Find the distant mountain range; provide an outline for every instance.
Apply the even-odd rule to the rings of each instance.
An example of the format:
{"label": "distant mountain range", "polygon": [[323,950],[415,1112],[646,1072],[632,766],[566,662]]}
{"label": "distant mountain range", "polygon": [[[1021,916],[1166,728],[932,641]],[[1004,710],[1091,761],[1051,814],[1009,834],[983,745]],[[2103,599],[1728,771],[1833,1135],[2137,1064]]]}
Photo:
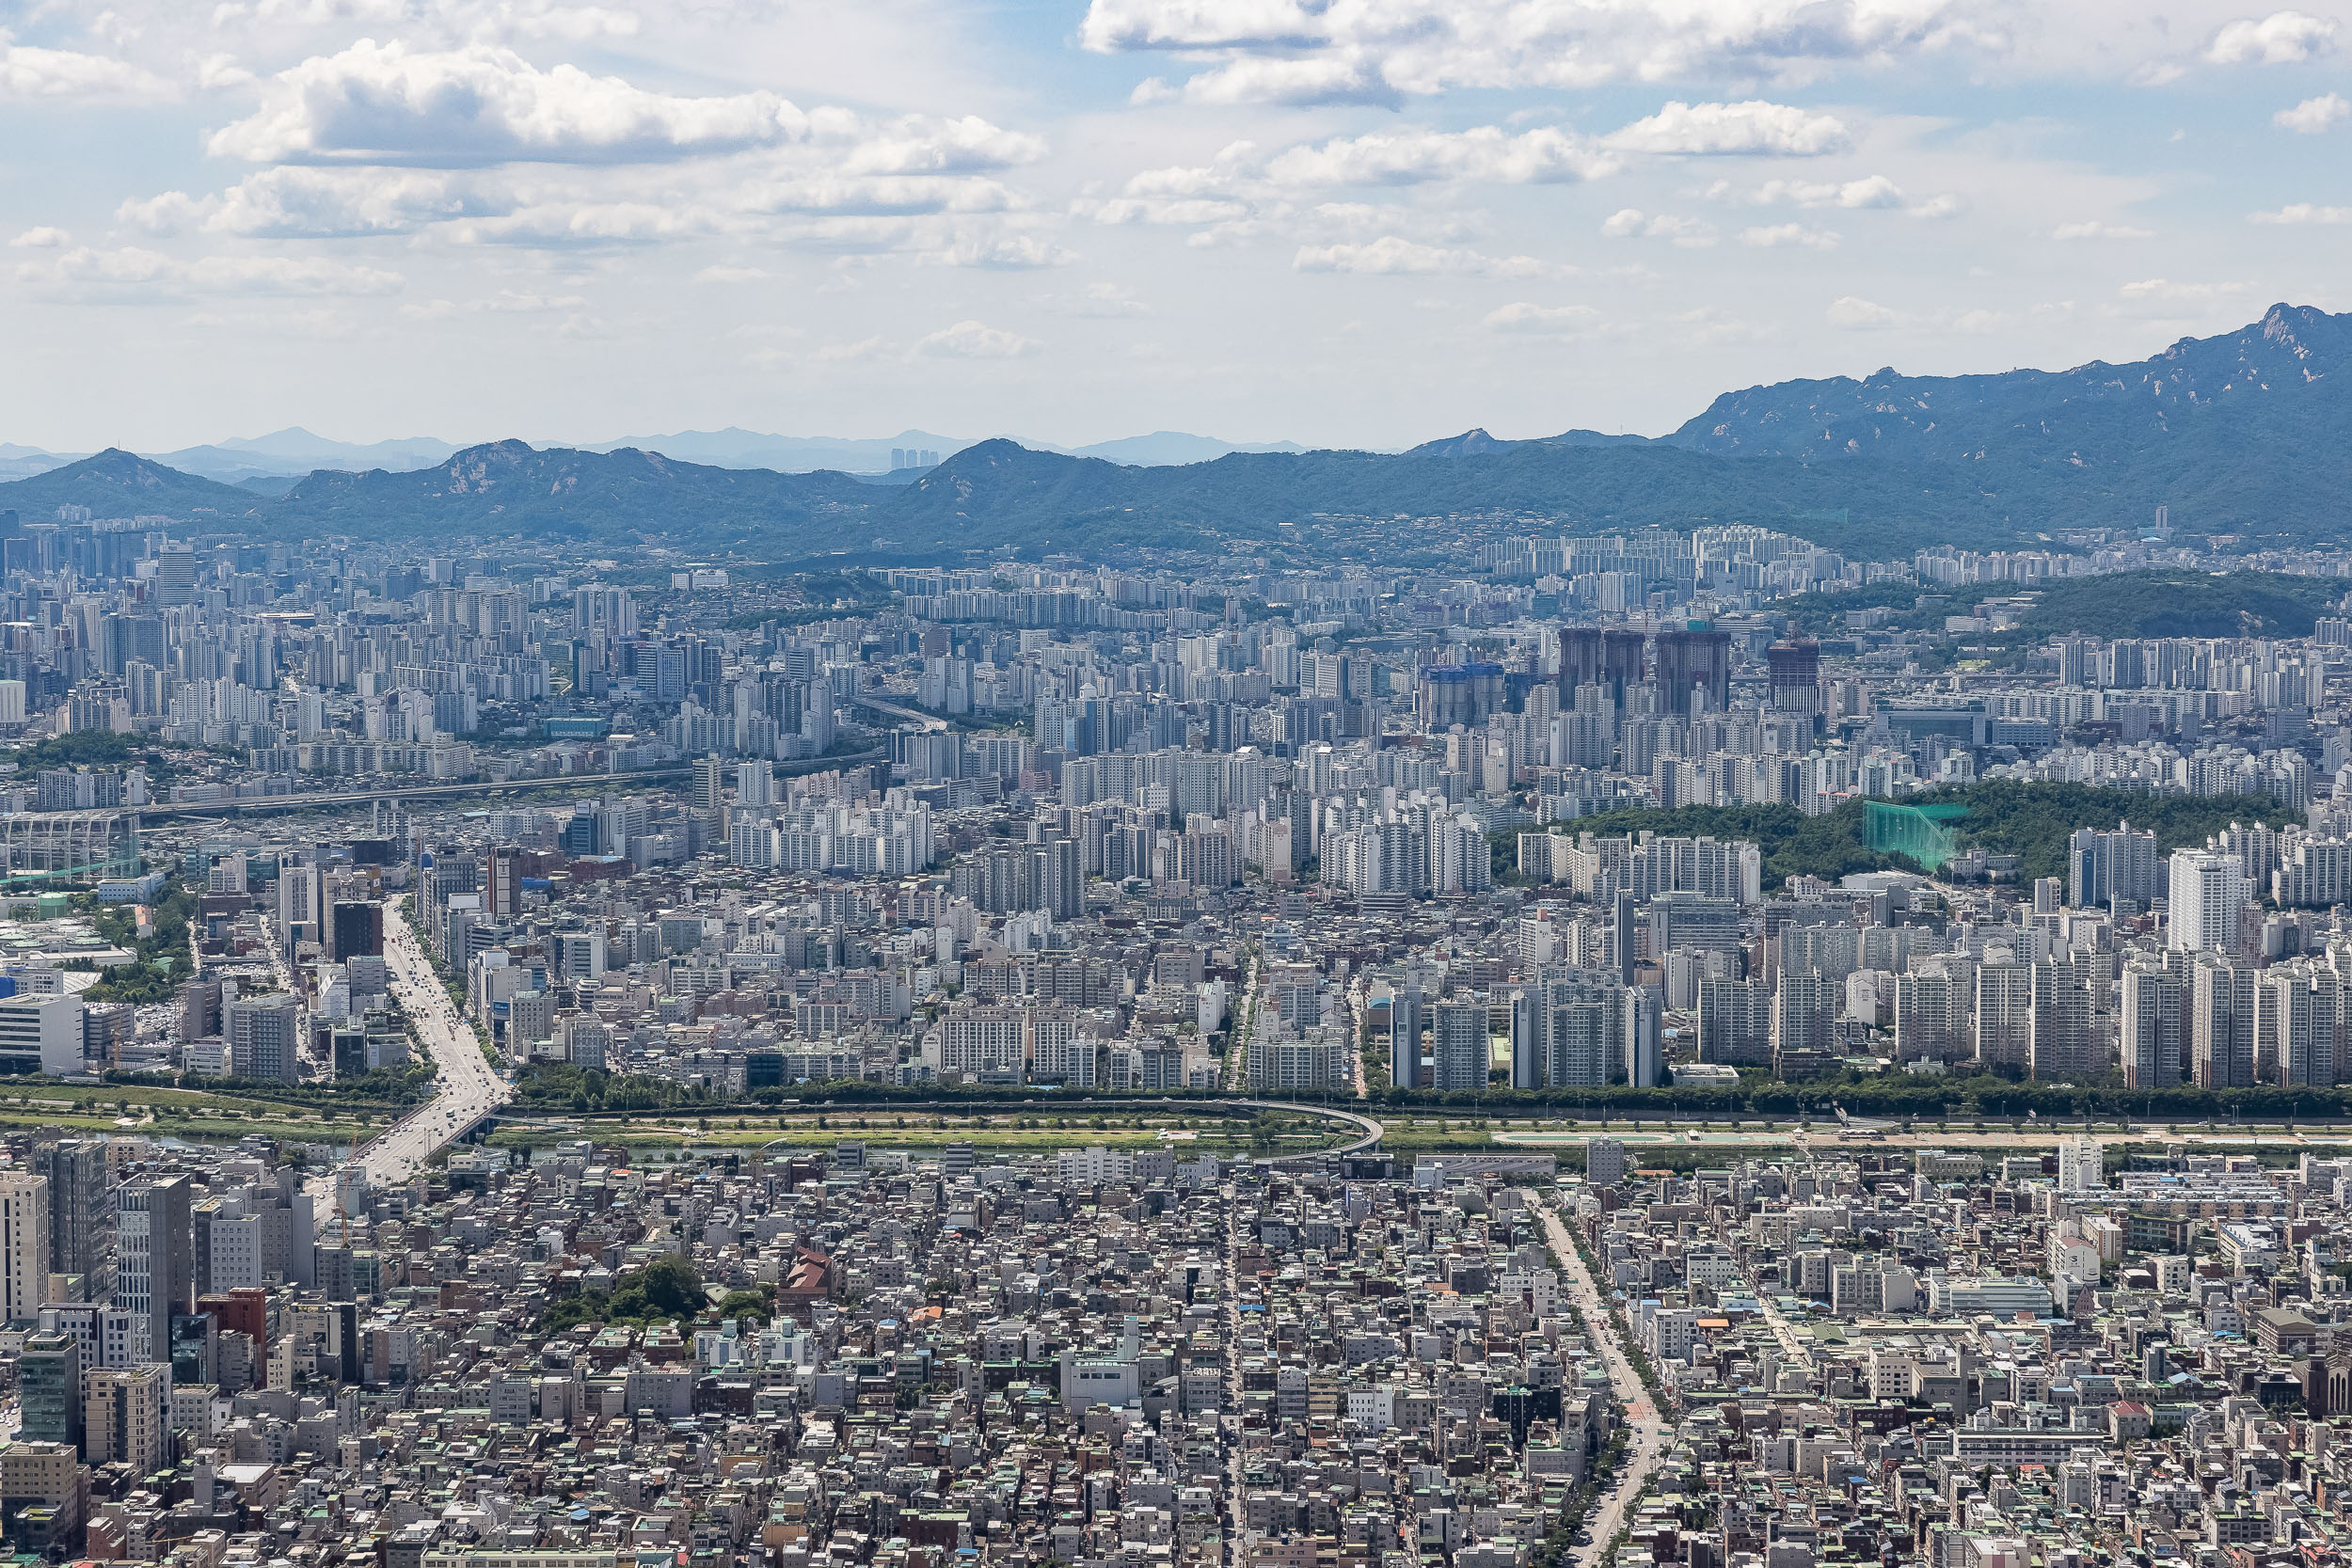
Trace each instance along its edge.
{"label": "distant mountain range", "polygon": [[[886,438],[791,437],[729,427],[719,431],[690,431],[588,443],[578,450],[602,453],[631,448],[709,467],[804,473],[827,470],[908,479],[899,452],[910,451],[947,454],[976,442],[913,429]],[[298,426],[267,435],[140,455],[188,473],[278,498],[289,486],[281,483],[322,469],[404,472],[435,467],[464,448],[431,436],[353,444],[319,436]],[[1037,450],[1103,459],[1127,466],[1180,465],[1210,461],[1234,451],[1302,451],[1295,443],[1246,444],[1165,431],[1072,449],[1030,441]],[[31,477],[78,461],[87,456],[0,442],[0,480]]]}
{"label": "distant mountain range", "polygon": [[[32,521],[72,504],[103,516],[179,516],[194,528],[472,542],[524,531],[617,543],[661,538],[696,549],[788,561],[830,553],[961,559],[966,551],[1005,546],[1080,552],[1138,543],[1198,547],[1284,537],[1286,524],[1371,528],[1474,514],[1517,514],[1572,530],[1740,521],[1778,528],[1852,554],[1899,555],[1929,542],[1994,548],[2066,527],[2143,527],[2163,504],[2177,531],[2343,543],[2352,507],[2352,317],[2281,304],[2242,331],[2179,342],[2148,361],[1973,376],[1799,380],[1726,394],[1676,432],[1654,439],[1576,431],[1539,440],[1501,440],[1479,429],[1397,453],[1295,450],[1245,451],[1170,432],[1066,454],[996,438],[970,445],[915,431],[882,442],[803,440],[728,429],[571,450],[504,441],[451,451],[424,440],[346,449],[299,431],[207,449],[250,467],[216,474],[113,450],[0,485],[0,505]],[[908,483],[876,484],[866,465],[894,446],[949,454]],[[26,449],[0,447],[0,466],[27,462]],[[841,457],[839,467],[803,467],[820,452]],[[297,478],[260,465],[316,465]]]}

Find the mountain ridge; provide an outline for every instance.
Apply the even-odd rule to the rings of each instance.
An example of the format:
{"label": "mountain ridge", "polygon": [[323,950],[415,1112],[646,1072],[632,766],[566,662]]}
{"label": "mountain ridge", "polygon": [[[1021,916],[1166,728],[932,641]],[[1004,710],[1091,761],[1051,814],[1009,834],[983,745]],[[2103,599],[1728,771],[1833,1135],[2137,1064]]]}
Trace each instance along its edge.
{"label": "mountain ridge", "polygon": [[1341,451],[1230,451],[1206,462],[1146,467],[1035,449],[1001,436],[968,445],[908,483],[884,484],[834,469],[795,472],[691,462],[625,444],[603,450],[485,441],[408,471],[315,469],[272,500],[262,485],[233,489],[114,449],[0,488],[0,505],[30,517],[69,503],[106,517],[172,514],[269,531],[458,539],[521,531],[610,540],[668,538],[783,561],[838,551],[948,554],[1003,546],[1076,551],[1150,543],[1194,547],[1283,538],[1285,524],[1386,530],[1398,520],[1517,515],[1572,531],[1740,521],[1773,527],[1848,553],[1903,554],[1928,542],[1986,548],[2035,541],[2043,531],[2082,526],[2141,527],[2163,505],[2178,529],[2296,540],[2343,540],[2352,519],[2352,316],[2281,304],[2235,332],[2181,341],[2144,361],[1956,377],[1870,376],[1788,381],[1724,393],[1676,432],[1655,438],[1579,431],[1510,441],[1478,428],[1394,453]]}

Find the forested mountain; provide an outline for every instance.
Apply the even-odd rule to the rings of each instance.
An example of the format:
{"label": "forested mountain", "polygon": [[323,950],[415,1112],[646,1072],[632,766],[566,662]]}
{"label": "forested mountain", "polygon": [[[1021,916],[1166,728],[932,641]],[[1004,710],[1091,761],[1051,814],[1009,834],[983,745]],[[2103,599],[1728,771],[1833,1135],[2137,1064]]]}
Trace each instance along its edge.
{"label": "forested mountain", "polygon": [[275,500],[113,451],[0,488],[0,506],[31,522],[75,504],[101,517],[161,515],[268,532],[478,539],[518,531],[614,540],[652,538],[783,560],[834,551],[925,556],[1007,546],[1080,551],[1141,543],[1196,546],[1279,536],[1284,525],[1508,515],[1569,531],[1741,521],[1789,531],[1849,553],[1898,557],[1928,542],[1998,548],[2070,526],[2144,526],[2161,504],[2178,531],[2340,543],[2352,513],[2352,317],[2281,305],[2237,333],[2181,342],[2145,362],[1962,377],[1799,380],[1726,394],[1673,435],[1651,440],[1575,430],[1545,440],[1499,440],[1481,429],[1391,454],[1340,451],[1243,452],[1184,466],[1136,467],[989,440],[957,452],[912,484],[878,485],[844,474],[702,466],[628,448],[598,452],[491,442],[411,472],[317,470]]}

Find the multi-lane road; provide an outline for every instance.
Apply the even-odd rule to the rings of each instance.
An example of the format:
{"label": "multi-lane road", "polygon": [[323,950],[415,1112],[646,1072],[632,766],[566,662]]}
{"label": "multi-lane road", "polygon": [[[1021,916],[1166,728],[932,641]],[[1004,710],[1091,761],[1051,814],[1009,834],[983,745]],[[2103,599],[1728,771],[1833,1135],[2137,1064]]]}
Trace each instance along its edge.
{"label": "multi-lane road", "polygon": [[1585,1521],[1584,1541],[1574,1559],[1581,1568],[1595,1563],[1627,1520],[1633,1503],[1663,1455],[1666,1422],[1625,1354],[1607,1299],[1576,1249],[1566,1227],[1550,1206],[1533,1190],[1521,1189],[1523,1198],[1537,1212],[1552,1248],[1568,1274],[1564,1285],[1571,1300],[1581,1308],[1631,1431],[1628,1449],[1606,1495]]}
{"label": "multi-lane road", "polygon": [[512,1095],[511,1085],[489,1065],[475,1033],[450,1000],[411,927],[387,907],[385,954],[393,993],[416,1030],[418,1041],[437,1070],[435,1099],[410,1113],[358,1151],[354,1161],[363,1169],[372,1187],[394,1186],[409,1180],[443,1147]]}

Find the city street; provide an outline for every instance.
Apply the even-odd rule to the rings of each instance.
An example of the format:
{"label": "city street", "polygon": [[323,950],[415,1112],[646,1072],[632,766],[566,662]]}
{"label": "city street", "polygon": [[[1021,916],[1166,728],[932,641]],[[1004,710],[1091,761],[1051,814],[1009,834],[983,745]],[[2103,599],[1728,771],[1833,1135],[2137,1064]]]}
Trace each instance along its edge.
{"label": "city street", "polygon": [[1579,1547],[1574,1560],[1580,1566],[1594,1563],[1627,1520],[1634,1500],[1663,1453],[1667,1424],[1626,1356],[1605,1296],[1577,1251],[1565,1224],[1534,1190],[1521,1189],[1523,1197],[1538,1212],[1549,1243],[1566,1270],[1565,1285],[1569,1297],[1582,1311],[1631,1431],[1626,1454],[1614,1477],[1585,1523],[1586,1544]]}
{"label": "city street", "polygon": [[511,1094],[511,1087],[487,1061],[472,1029],[451,1001],[411,927],[388,905],[385,923],[385,955],[394,995],[416,1029],[418,1042],[437,1069],[435,1098],[392,1126],[360,1150],[357,1158],[373,1186],[395,1185],[410,1179],[437,1151]]}

